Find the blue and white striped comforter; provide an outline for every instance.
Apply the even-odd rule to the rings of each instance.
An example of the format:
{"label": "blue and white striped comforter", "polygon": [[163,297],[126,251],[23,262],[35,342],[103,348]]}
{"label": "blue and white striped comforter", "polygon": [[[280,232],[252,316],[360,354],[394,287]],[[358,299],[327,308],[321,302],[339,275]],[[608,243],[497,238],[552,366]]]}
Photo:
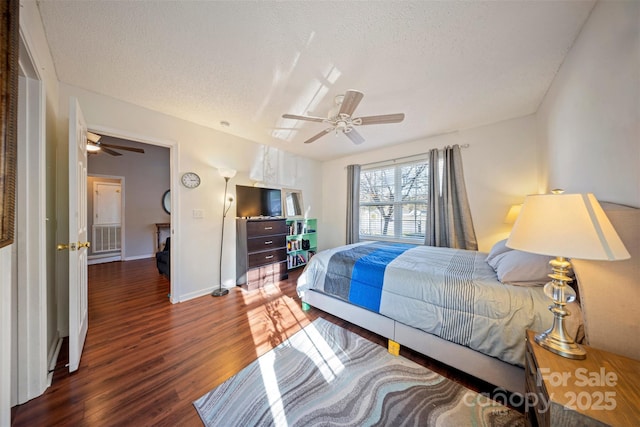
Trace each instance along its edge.
{"label": "blue and white striped comforter", "polygon": [[517,287],[499,282],[493,269],[485,262],[486,254],[482,252],[414,245],[374,242],[365,242],[320,252],[313,257],[298,280],[298,293],[312,289],[332,295],[455,343],[465,346],[515,365],[524,366],[525,343],[524,338],[526,329],[541,331],[551,324],[553,318],[547,308],[549,301],[544,295],[542,287]]}

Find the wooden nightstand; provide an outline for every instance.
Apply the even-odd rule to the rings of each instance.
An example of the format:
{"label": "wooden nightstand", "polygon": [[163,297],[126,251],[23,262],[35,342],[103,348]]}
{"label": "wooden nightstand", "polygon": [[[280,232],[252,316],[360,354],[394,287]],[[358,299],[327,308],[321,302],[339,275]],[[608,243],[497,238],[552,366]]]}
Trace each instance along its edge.
{"label": "wooden nightstand", "polygon": [[526,377],[526,395],[528,400],[526,418],[530,425],[549,426],[637,426],[640,422],[640,361],[617,355],[583,345],[587,353],[586,360],[575,360],[561,357],[537,345],[534,340],[535,333],[527,330],[526,361],[525,371]]}

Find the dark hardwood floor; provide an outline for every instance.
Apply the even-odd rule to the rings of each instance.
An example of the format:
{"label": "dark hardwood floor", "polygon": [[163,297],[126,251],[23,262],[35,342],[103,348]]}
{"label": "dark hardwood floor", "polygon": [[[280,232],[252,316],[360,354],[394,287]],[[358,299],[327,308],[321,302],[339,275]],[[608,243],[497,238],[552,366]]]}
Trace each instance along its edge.
{"label": "dark hardwood floor", "polygon": [[[208,295],[178,304],[171,304],[168,298],[169,282],[158,273],[153,259],[140,260],[89,266],[89,329],[79,371],[69,374],[65,365],[68,361],[65,342],[54,374],[52,386],[41,396],[13,409],[12,426],[91,426],[154,425],[179,426],[202,425],[192,402],[239,371],[254,360],[317,318],[323,317],[386,347],[385,339],[316,309],[303,312],[295,290],[295,284],[300,271],[293,272],[289,279],[276,285],[249,292],[234,287],[227,296],[215,298]],[[476,391],[489,393],[494,387],[403,348],[401,354]]]}

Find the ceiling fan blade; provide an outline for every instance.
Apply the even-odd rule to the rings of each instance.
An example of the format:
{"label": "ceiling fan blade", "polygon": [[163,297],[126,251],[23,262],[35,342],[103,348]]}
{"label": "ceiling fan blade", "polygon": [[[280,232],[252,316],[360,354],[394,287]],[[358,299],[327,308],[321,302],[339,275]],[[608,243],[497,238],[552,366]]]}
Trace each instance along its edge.
{"label": "ceiling fan blade", "polygon": [[325,118],[309,116],[304,116],[289,114],[283,114],[283,118],[289,119],[300,120],[316,122],[323,122],[326,120]]}
{"label": "ceiling fan blade", "polygon": [[113,148],[114,149],[130,151],[140,153],[144,153],[144,149],[132,147],[123,146],[110,144],[103,143],[99,143],[101,147]]}
{"label": "ceiling fan blade", "polygon": [[365,142],[365,140],[360,133],[358,133],[353,127],[349,132],[345,132],[345,134],[354,144],[358,145],[364,142]]}
{"label": "ceiling fan blade", "polygon": [[363,93],[355,90],[348,90],[345,94],[341,104],[339,114],[346,114],[349,116],[351,116],[359,104],[362,99],[364,95]]}
{"label": "ceiling fan blade", "polygon": [[358,119],[360,121],[359,125],[383,124],[392,123],[398,123],[403,121],[405,117],[404,113],[400,113],[396,114],[392,114],[371,116],[361,117],[357,119],[354,119],[354,123]]}
{"label": "ceiling fan blade", "polygon": [[324,130],[305,141],[303,142],[306,144],[312,143],[328,133],[334,129],[332,128],[328,128]]}
{"label": "ceiling fan blade", "polygon": [[120,153],[105,147],[102,144],[101,148],[101,152],[102,151],[109,154],[113,156],[121,156],[122,154]]}
{"label": "ceiling fan blade", "polygon": [[100,135],[87,131],[87,139],[93,143],[96,143],[101,139],[101,135]]}

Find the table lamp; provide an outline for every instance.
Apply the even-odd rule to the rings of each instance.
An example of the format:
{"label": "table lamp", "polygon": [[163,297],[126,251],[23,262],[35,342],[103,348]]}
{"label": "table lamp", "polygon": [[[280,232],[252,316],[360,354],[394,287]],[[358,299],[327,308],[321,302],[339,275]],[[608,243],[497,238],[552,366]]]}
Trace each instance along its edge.
{"label": "table lamp", "polygon": [[591,260],[627,260],[630,256],[609,220],[593,194],[564,194],[556,190],[554,194],[534,195],[527,196],[507,242],[506,246],[516,250],[557,257],[550,261],[553,273],[548,276],[553,280],[545,285],[544,292],[554,303],[548,307],[554,316],[551,328],[535,336],[535,342],[550,351],[564,357],[574,359],[585,359],[586,353],[565,330],[564,318],[570,314],[565,305],[575,300],[576,295],[573,289],[566,285],[573,280],[568,275],[571,270],[571,265],[567,258]]}

